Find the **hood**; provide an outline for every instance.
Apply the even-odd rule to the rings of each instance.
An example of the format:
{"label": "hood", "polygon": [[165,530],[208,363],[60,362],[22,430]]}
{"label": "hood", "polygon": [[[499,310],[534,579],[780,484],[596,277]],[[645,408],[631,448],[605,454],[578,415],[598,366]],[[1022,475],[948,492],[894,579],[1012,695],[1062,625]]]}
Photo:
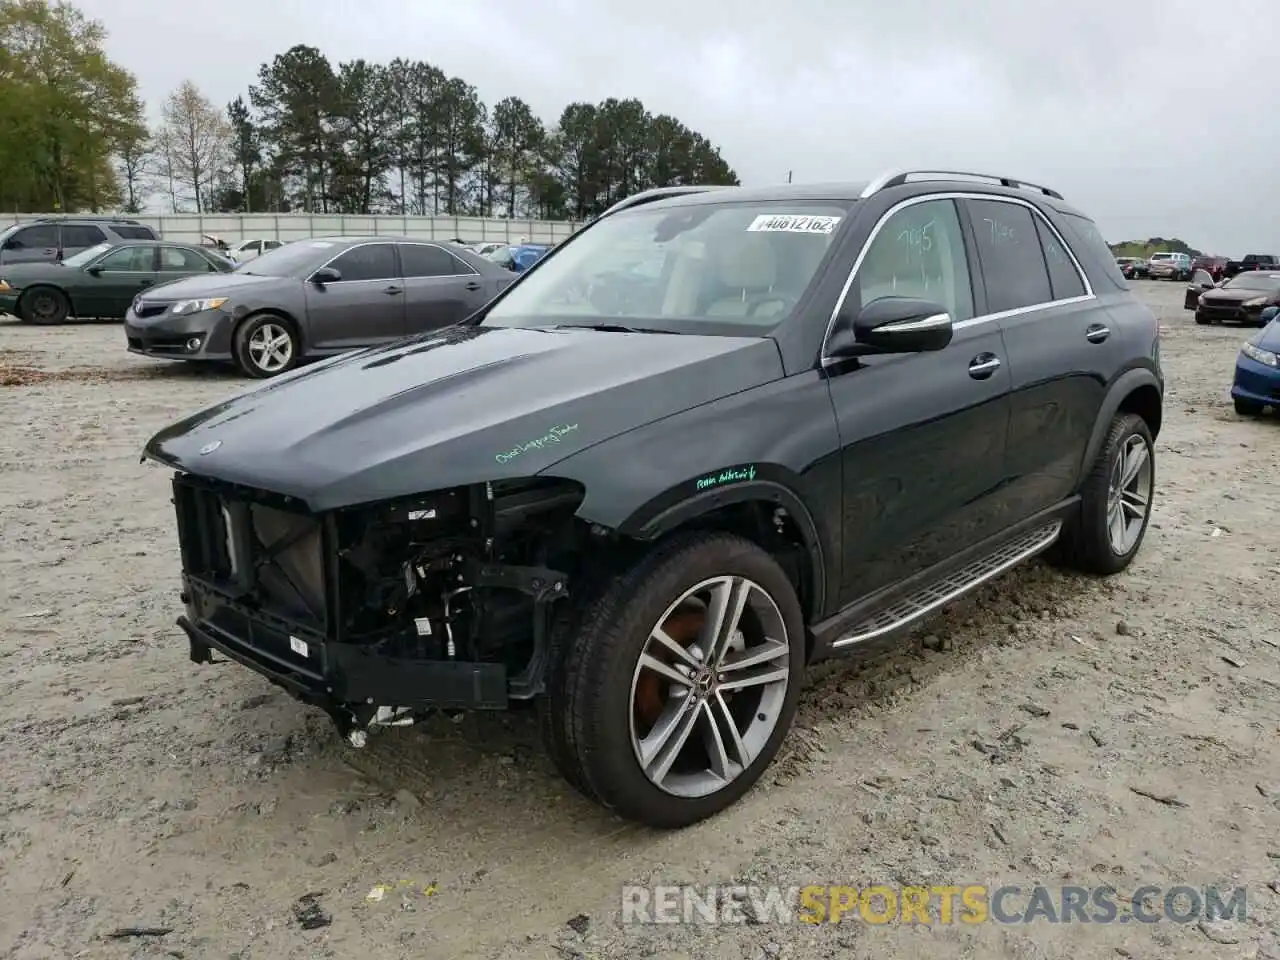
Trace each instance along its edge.
{"label": "hood", "polygon": [[1270,323],[1260,331],[1253,340],[1255,345],[1271,352],[1280,353],[1280,316],[1268,322]]}
{"label": "hood", "polygon": [[1204,292],[1204,297],[1207,302],[1239,303],[1261,297],[1272,300],[1277,294],[1263,290],[1230,289],[1214,288]]}
{"label": "hood", "polygon": [[295,284],[299,282],[296,278],[264,276],[234,273],[205,274],[179,279],[159,285],[146,291],[139,299],[146,300],[195,299],[218,295],[234,296],[236,291],[251,287],[258,288],[271,284]]}
{"label": "hood", "polygon": [[530,329],[455,326],[435,333],[337,357],[294,372],[196,414],[161,431],[146,445],[145,456],[180,470],[301,498],[316,511],[485,481],[532,476],[575,453],[637,427],[783,376],[780,355],[772,339],[608,332],[582,328]]}
{"label": "hood", "polygon": [[55,280],[59,278],[64,278],[71,272],[75,270],[56,262],[22,262],[16,263],[0,264],[0,279],[4,279],[16,287],[40,280]]}

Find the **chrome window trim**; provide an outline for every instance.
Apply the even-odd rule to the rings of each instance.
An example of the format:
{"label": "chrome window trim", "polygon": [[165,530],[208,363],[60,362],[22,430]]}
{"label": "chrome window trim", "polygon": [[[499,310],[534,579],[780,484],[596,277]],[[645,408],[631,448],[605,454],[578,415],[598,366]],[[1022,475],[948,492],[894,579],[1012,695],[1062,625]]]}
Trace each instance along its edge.
{"label": "chrome window trim", "polygon": [[[365,246],[380,244],[390,246],[394,249],[397,244],[395,240],[383,238],[371,238],[370,240],[352,244],[331,257],[315,269],[305,278],[303,282],[311,282],[316,272],[325,268],[347,253]],[[392,277],[383,278],[373,278],[358,280],[340,280],[335,283],[368,283],[372,282],[385,283],[405,279],[401,277]],[[323,238],[314,238],[321,241]]]}
{"label": "chrome window trim", "polygon": [[[398,242],[398,246],[432,247],[443,252],[454,262],[468,268],[470,272],[442,275],[407,277],[402,279],[427,279],[425,280],[460,278],[474,276],[480,276],[479,272],[473,269],[450,251],[439,244],[427,241]],[[405,273],[402,262],[401,267],[401,274]]]}
{"label": "chrome window trim", "polygon": [[1048,227],[1071,259],[1086,291],[1082,296],[1053,300],[1014,309],[980,315],[954,323],[954,329],[963,329],[985,323],[1036,312],[1055,307],[1096,300],[1096,294],[1074,251],[1054,225],[1031,203],[1024,199],[995,194],[955,191],[919,195],[903,200],[890,207],[878,220],[865,241],[843,286],[826,325],[820,356],[820,365],[825,367],[840,360],[827,355],[826,351],[837,319],[859,270],[871,246],[888,220],[901,210],[921,203],[938,200],[971,200],[1004,202],[1025,207]]}

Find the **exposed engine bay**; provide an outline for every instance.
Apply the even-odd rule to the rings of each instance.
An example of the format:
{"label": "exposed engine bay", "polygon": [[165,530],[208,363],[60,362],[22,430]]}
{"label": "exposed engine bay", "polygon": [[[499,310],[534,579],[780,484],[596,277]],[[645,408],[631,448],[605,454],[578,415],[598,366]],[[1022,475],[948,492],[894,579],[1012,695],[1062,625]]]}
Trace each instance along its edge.
{"label": "exposed engine bay", "polygon": [[363,743],[363,730],[371,724],[411,722],[416,713],[435,707],[502,709],[509,699],[530,699],[541,692],[553,604],[568,598],[571,579],[582,568],[593,534],[574,514],[584,494],[578,485],[558,479],[531,479],[480,484],[315,516],[285,498],[181,474],[174,482],[188,615],[180,621],[192,644],[192,659],[208,663],[214,649],[249,666],[306,700],[324,707],[354,743]]}

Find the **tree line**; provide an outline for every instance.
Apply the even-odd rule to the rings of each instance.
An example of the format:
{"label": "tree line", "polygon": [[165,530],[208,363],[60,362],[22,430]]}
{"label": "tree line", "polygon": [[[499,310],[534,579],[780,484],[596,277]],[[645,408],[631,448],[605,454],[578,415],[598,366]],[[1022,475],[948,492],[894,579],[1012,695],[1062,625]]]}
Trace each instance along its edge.
{"label": "tree line", "polygon": [[64,0],[0,0],[0,209],[7,211],[137,211],[158,196],[172,212],[275,212],[437,214],[584,220],[635,191],[663,185],[739,183],[716,145],[671,115],[650,113],[637,98],[569,103],[553,123],[546,123],[517,95],[487,106],[472,85],[425,62],[399,58],[385,65],[360,59],[334,64],[317,48],[297,44],[263,65],[245,93],[221,108],[188,80],[165,99],[156,122],[149,125],[134,75],[105,56],[105,29]]}

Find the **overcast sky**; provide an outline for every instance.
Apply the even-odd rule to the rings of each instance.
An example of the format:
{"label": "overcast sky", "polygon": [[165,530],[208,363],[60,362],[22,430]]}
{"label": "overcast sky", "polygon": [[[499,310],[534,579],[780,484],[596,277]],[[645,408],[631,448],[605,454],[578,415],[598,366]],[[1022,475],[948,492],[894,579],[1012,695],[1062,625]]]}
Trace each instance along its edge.
{"label": "overcast sky", "polygon": [[219,105],[246,91],[261,64],[296,43],[315,45],[332,60],[422,58],[475,85],[488,104],[515,93],[551,123],[568,101],[638,96],[651,111],[672,113],[717,144],[746,185],[799,181],[864,180],[888,166],[938,166],[1020,177],[1052,186],[1097,219],[1109,241],[1175,235],[1206,251],[1231,255],[1280,249],[1280,105],[1276,67],[1280,20],[1241,0],[1133,2],[1090,0],[902,0],[888,3],[830,0],[639,0],[539,0],[535,3],[487,0],[221,0],[197,5],[169,0],[75,0],[82,11],[106,24],[111,57],[135,73],[151,106],[188,77]]}

